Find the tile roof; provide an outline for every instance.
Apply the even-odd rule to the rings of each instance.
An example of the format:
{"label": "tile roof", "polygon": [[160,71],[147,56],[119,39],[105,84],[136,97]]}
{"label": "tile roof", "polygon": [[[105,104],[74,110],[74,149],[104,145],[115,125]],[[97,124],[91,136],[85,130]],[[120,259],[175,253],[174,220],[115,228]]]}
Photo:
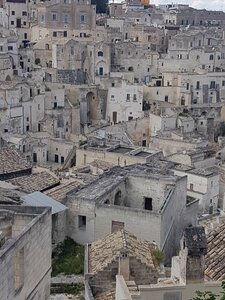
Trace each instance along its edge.
{"label": "tile roof", "polygon": [[47,172],[40,172],[42,173],[37,173],[29,175],[6,180],[6,182],[9,182],[14,185],[18,186],[21,190],[25,192],[30,193],[37,191],[44,191],[50,188],[59,184],[60,182],[58,178],[52,175]]}
{"label": "tile roof", "polygon": [[106,292],[100,293],[96,295],[95,300],[115,300],[115,289],[110,289],[112,290],[107,290]]}
{"label": "tile roof", "polygon": [[73,181],[68,183],[62,184],[60,184],[60,185],[50,189],[44,192],[44,194],[48,195],[48,196],[57,201],[61,201],[62,200],[66,197],[67,193],[83,185],[83,184],[78,181]]}
{"label": "tile roof", "polygon": [[153,260],[152,252],[155,248],[155,246],[149,242],[145,241],[143,242],[138,240],[136,236],[124,230],[120,230],[109,235],[104,238],[104,239],[93,242],[89,247],[89,273],[96,273],[104,269],[110,263],[118,259],[120,255],[124,250],[128,251],[129,257],[134,257],[141,261],[144,264],[149,267],[156,268],[158,267]]}
{"label": "tile roof", "polygon": [[3,175],[8,173],[12,173],[24,170],[26,170],[32,167],[31,163],[26,160],[22,155],[20,152],[15,149],[7,147],[3,147],[5,148],[0,148],[0,175]]}
{"label": "tile roof", "polygon": [[208,249],[207,253],[205,257],[205,274],[207,279],[212,280],[217,280],[219,281],[225,278],[225,222],[222,222],[217,228],[209,232],[209,233],[207,237]]}

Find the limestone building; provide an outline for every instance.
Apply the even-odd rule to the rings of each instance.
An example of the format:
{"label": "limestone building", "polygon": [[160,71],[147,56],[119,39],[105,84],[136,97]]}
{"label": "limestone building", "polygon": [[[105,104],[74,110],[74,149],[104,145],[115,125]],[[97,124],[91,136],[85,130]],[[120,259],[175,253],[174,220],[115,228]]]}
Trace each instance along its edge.
{"label": "limestone building", "polygon": [[171,257],[179,245],[182,230],[186,224],[191,224],[194,219],[197,212],[195,204],[186,208],[186,189],[187,181],[186,177],[178,177],[169,175],[165,169],[161,166],[161,170],[147,165],[135,165],[122,168],[116,168],[107,173],[103,174],[99,179],[86,186],[81,189],[75,189],[67,194],[67,199],[63,202],[68,208],[68,235],[80,243],[85,244],[104,237],[119,228],[123,228],[135,234],[138,238],[147,240],[151,242],[155,241],[160,248],[166,253],[167,257]]}
{"label": "limestone building", "polygon": [[3,299],[27,300],[36,299],[45,300],[50,298],[50,285],[51,263],[51,212],[50,208],[40,208],[17,206],[4,206],[0,205],[0,233],[1,238],[0,249],[0,284],[1,282],[0,298]]}

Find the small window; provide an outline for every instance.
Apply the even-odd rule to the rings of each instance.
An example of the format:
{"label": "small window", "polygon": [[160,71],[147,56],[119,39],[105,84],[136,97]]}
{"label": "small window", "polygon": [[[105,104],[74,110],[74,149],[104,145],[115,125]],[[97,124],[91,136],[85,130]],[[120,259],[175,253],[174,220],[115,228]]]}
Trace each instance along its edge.
{"label": "small window", "polygon": [[53,32],[53,37],[57,37],[57,32]]}
{"label": "small window", "polygon": [[13,14],[11,15],[15,15],[15,11],[10,12]]}
{"label": "small window", "polygon": [[86,16],[82,15],[80,17],[80,23],[85,23],[85,17]]}
{"label": "small window", "polygon": [[152,211],[153,207],[152,206],[152,198],[146,197],[144,199],[144,208],[147,210]]}
{"label": "small window", "polygon": [[25,11],[23,11],[22,14],[22,16],[27,16],[27,12]]}
{"label": "small window", "polygon": [[168,96],[165,96],[165,102],[168,102],[169,98]]}
{"label": "small window", "polygon": [[40,104],[38,104],[38,110],[40,110]]}
{"label": "small window", "polygon": [[86,216],[80,215],[78,217],[78,227],[81,229],[86,229]]}
{"label": "small window", "polygon": [[102,51],[98,51],[98,57],[103,57],[103,52]]}
{"label": "small window", "polygon": [[24,33],[24,38],[26,41],[27,37],[27,33]]}
{"label": "small window", "polygon": [[126,101],[130,101],[130,94],[127,94],[126,99]]}
{"label": "small window", "polygon": [[197,90],[200,89],[200,82],[198,80],[196,83],[196,88]]}
{"label": "small window", "polygon": [[11,21],[11,25],[14,25],[14,21]]}
{"label": "small window", "polygon": [[136,102],[137,100],[137,95],[135,93],[133,96],[133,101]]}
{"label": "small window", "polygon": [[194,188],[193,184],[190,184],[190,189],[192,192]]}
{"label": "small window", "polygon": [[209,57],[210,62],[211,61],[214,60],[214,55],[212,53]]}
{"label": "small window", "polygon": [[112,87],[115,87],[115,83],[112,83]]}
{"label": "small window", "polygon": [[222,86],[225,86],[225,81],[222,81]]}
{"label": "small window", "polygon": [[13,46],[8,46],[8,51],[12,51],[13,50]]}
{"label": "small window", "polygon": [[64,31],[63,36],[66,37],[67,37],[67,31]]}
{"label": "small window", "polygon": [[111,95],[111,101],[114,101],[115,100],[115,96],[113,95]]}
{"label": "small window", "polygon": [[54,13],[52,15],[52,21],[57,21],[57,15],[58,14]]}

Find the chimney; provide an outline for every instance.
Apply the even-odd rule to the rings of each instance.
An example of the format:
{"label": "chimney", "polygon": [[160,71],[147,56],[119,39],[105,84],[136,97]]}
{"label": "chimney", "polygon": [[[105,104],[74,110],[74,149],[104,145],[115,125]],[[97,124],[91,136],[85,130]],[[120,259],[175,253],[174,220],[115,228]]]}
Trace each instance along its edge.
{"label": "chimney", "polygon": [[123,251],[120,253],[119,262],[119,275],[122,275],[123,276],[125,281],[129,281],[130,275],[130,265],[129,256],[127,251]]}
{"label": "chimney", "polygon": [[184,272],[185,278],[186,283],[199,283],[204,281],[205,259],[205,255],[207,252],[207,241],[204,227],[200,226],[194,227],[189,227],[185,229],[183,238],[182,243],[182,248],[180,254],[184,263],[183,268],[184,266]]}

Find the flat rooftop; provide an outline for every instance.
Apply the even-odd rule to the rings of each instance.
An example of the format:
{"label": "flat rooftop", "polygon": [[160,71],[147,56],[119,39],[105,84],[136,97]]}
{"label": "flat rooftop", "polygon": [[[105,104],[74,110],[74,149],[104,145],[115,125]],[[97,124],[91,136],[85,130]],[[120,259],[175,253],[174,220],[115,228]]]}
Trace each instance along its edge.
{"label": "flat rooftop", "polygon": [[144,158],[149,156],[153,154],[152,153],[143,151],[141,151],[136,154],[134,155],[138,157],[143,157]]}
{"label": "flat rooftop", "polygon": [[119,153],[124,154],[129,152],[135,149],[133,148],[132,148],[120,146],[121,147],[114,148],[116,149],[111,149],[110,152]]}

